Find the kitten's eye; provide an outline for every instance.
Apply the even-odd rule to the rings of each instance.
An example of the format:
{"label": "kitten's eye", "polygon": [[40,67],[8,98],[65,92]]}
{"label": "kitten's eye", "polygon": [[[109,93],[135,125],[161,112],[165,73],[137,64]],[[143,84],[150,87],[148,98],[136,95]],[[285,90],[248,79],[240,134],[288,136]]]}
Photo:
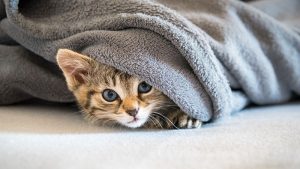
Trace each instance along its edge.
{"label": "kitten's eye", "polygon": [[145,93],[149,92],[152,88],[153,87],[145,82],[141,82],[138,87],[138,92],[141,93]]}
{"label": "kitten's eye", "polygon": [[105,89],[102,93],[102,97],[107,101],[110,102],[114,101],[118,98],[118,94],[113,90],[109,89]]}

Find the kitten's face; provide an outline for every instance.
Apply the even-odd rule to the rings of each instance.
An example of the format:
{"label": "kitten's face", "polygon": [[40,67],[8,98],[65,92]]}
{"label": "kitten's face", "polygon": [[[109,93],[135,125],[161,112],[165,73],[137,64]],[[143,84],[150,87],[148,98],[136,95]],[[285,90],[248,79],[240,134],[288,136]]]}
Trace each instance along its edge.
{"label": "kitten's face", "polygon": [[141,126],[147,122],[151,114],[157,111],[166,105],[171,105],[174,103],[161,92],[135,77],[119,71],[112,67],[101,64],[86,56],[64,49],[58,51],[57,60],[60,67],[63,71],[66,78],[69,89],[73,92],[87,119],[93,122],[99,122],[97,121],[112,123],[117,123],[132,128],[136,128]]}

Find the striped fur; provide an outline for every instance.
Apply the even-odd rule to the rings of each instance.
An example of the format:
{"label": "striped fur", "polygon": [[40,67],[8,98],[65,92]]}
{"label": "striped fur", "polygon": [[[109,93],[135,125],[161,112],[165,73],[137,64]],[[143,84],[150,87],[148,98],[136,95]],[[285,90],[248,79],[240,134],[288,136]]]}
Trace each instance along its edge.
{"label": "striped fur", "polygon": [[[153,88],[147,93],[138,93],[138,86],[142,81],[135,77],[120,71],[112,67],[97,62],[91,58],[66,49],[59,49],[57,56],[57,61],[64,74],[69,88],[75,96],[79,105],[81,108],[85,118],[89,121],[94,123],[114,126],[117,125],[126,126],[132,128],[142,127],[151,128],[194,128],[200,126],[201,122],[195,119],[189,117],[184,113],[165,95],[157,89]],[[110,89],[116,92],[119,97],[110,103],[103,98],[102,94],[105,89]],[[129,110],[137,110],[136,116],[133,116],[128,113]]]}

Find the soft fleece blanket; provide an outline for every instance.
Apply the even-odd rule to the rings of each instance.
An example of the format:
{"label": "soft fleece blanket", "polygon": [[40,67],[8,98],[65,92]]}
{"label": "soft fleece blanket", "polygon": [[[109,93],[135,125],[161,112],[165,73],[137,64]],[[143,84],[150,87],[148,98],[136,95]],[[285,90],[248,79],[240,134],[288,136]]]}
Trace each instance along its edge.
{"label": "soft fleece blanket", "polygon": [[95,58],[102,63],[111,65],[121,70],[137,76],[161,90],[173,100],[188,114],[203,121],[207,121],[243,108],[250,102],[258,104],[270,104],[288,101],[295,95],[300,95],[300,37],[299,33],[300,1],[296,0],[273,0],[259,1],[249,4],[235,0],[160,0],[156,1],[144,0],[55,0],[5,0],[0,2],[0,104],[6,104],[13,103],[33,97],[51,101],[66,102],[74,101],[72,94],[68,91],[61,73],[56,66],[55,56],[58,48],[68,48]]}

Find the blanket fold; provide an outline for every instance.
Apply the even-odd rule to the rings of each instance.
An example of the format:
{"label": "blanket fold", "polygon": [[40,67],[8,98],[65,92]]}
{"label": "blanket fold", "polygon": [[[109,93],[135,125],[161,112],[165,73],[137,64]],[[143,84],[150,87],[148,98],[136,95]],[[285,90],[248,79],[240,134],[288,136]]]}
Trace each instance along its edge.
{"label": "blanket fold", "polygon": [[[0,1],[0,66],[0,104],[7,104],[34,97],[52,101],[65,102],[75,101],[72,94],[66,90],[66,85],[62,76],[56,65],[55,56],[58,48],[68,48],[92,57],[104,64],[108,64],[128,73],[143,79],[166,94],[188,114],[203,121],[207,121],[243,108],[251,102],[258,104],[272,104],[288,101],[293,93],[300,94],[300,45],[299,24],[296,16],[300,16],[296,9],[300,9],[300,2],[296,0],[286,0],[284,9],[289,11],[292,15],[285,14],[273,3],[281,3],[276,0],[264,0],[248,4],[235,0],[201,0],[197,1],[163,0],[152,1],[148,0],[102,0],[82,0],[64,1],[50,0],[46,1],[38,0],[4,0],[4,3]],[[266,4],[270,4],[273,9],[266,12],[259,10],[265,8]]]}

